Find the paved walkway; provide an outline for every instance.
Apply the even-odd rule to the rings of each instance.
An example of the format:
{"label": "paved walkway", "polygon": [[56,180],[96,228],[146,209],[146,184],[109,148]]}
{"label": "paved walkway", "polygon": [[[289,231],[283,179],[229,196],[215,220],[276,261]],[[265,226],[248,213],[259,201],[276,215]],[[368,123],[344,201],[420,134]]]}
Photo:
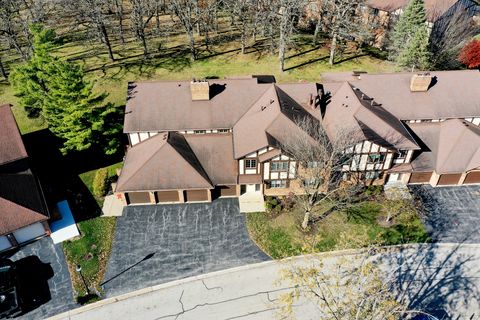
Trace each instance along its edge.
{"label": "paved walkway", "polygon": [[[176,319],[180,320],[191,319],[240,319],[259,320],[278,319],[279,295],[290,291],[288,283],[278,283],[279,271],[292,265],[303,265],[313,263],[312,256],[302,256],[280,262],[271,261],[222,271],[172,282],[102,301],[58,316],[53,319],[89,320],[102,319]],[[479,303],[480,299],[480,245],[462,245],[436,244],[434,245],[415,245],[393,249],[378,254],[376,258],[380,267],[396,277],[399,285],[404,287],[409,285],[408,296],[413,308],[430,312],[442,319],[477,319],[480,309]],[[318,312],[310,303],[304,302],[295,304],[294,311],[299,320],[318,319]],[[328,266],[342,256],[344,260],[359,256],[359,252],[351,251],[334,254],[320,254],[313,257],[320,257],[324,265],[324,271],[328,272]]]}
{"label": "paved walkway", "polygon": [[420,186],[411,186],[412,191],[423,199],[426,211],[425,223],[433,239],[440,242],[480,243],[480,186],[437,187],[433,188],[427,185]]}
{"label": "paved walkway", "polygon": [[212,203],[145,206],[130,206],[125,208],[123,216],[118,218],[111,256],[107,267],[104,288],[108,297],[161,283],[223,269],[264,261],[269,259],[250,239],[246,229],[245,216],[239,213],[238,199],[219,199]]}
{"label": "paved walkway", "polygon": [[70,275],[66,263],[64,254],[60,245],[54,245],[52,240],[48,236],[21,248],[18,252],[7,258],[16,262],[21,274],[20,279],[26,283],[29,301],[36,300],[32,307],[34,309],[20,317],[22,319],[42,319],[69,310],[78,306],[74,301]]}

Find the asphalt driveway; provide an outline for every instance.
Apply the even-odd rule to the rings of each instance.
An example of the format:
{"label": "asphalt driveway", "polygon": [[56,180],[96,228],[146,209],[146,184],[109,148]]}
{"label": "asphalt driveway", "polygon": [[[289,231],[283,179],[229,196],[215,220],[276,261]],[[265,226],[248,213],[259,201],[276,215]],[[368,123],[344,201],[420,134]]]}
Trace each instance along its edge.
{"label": "asphalt driveway", "polygon": [[60,245],[54,245],[52,241],[48,236],[39,240],[6,255],[6,257],[14,261],[17,266],[24,289],[22,296],[27,303],[28,312],[20,316],[21,319],[43,319],[74,308],[78,306],[74,301],[71,281],[64,254]]}
{"label": "asphalt driveway", "polygon": [[212,203],[204,204],[192,204],[145,206],[131,206],[124,209],[123,216],[118,218],[111,256],[108,264],[103,287],[109,297],[161,283],[196,275],[248,264],[269,260],[268,256],[263,253],[251,240],[247,232],[244,215],[240,213],[237,199],[219,199]]}
{"label": "asphalt driveway", "polygon": [[427,185],[420,186],[412,186],[411,190],[423,200],[426,213],[424,220],[433,240],[440,242],[447,242],[480,243],[480,186],[471,186],[441,187],[433,188]]}

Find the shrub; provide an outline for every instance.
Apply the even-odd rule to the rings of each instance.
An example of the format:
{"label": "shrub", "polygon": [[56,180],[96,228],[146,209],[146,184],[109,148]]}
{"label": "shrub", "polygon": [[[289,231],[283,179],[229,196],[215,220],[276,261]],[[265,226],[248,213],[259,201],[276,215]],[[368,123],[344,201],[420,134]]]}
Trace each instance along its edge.
{"label": "shrub", "polygon": [[469,68],[473,69],[474,68],[479,68],[480,66],[480,40],[474,39],[465,45],[461,51],[459,56],[459,60]]}
{"label": "shrub", "polygon": [[93,192],[95,196],[100,198],[101,197],[105,196],[108,186],[108,170],[105,168],[100,168],[95,174],[93,184]]}
{"label": "shrub", "polygon": [[380,196],[382,193],[383,187],[380,185],[372,185],[365,188],[364,195],[368,197],[373,197]]}
{"label": "shrub", "polygon": [[280,212],[282,209],[281,201],[275,197],[267,197],[265,201],[265,206],[267,210],[272,211]]}

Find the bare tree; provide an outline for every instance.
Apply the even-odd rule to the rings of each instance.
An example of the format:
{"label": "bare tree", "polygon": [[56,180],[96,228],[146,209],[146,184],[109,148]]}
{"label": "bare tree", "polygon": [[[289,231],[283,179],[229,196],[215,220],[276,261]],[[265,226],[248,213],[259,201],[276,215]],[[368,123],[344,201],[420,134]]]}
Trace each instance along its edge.
{"label": "bare tree", "polygon": [[364,4],[364,0],[324,0],[322,5],[318,6],[319,12],[318,11],[319,19],[323,18],[324,27],[328,32],[331,40],[330,51],[329,64],[332,65],[335,63],[335,59],[338,49],[339,41],[346,40],[351,40],[362,41],[370,35],[366,27],[362,22],[360,11]]}
{"label": "bare tree", "polygon": [[224,4],[226,8],[229,12],[231,17],[232,23],[238,30],[240,32],[241,52],[244,55],[247,46],[248,38],[250,31],[253,27],[252,25],[253,17],[256,11],[255,8],[255,4],[250,0],[225,0]]}
{"label": "bare tree", "polygon": [[107,24],[109,20],[108,14],[109,8],[109,4],[108,0],[83,0],[79,1],[73,0],[67,0],[63,2],[74,17],[75,17],[79,24],[85,24],[90,32],[91,30],[97,39],[104,44],[108,52],[110,60],[114,61],[114,55],[109,35],[107,29]]}
{"label": "bare tree", "polygon": [[397,294],[398,282],[395,269],[387,273],[378,268],[373,254],[377,249],[372,248],[364,255],[345,257],[339,257],[332,263],[325,263],[320,259],[313,259],[310,266],[295,266],[282,270],[281,279],[289,284],[293,288],[290,292],[283,294],[279,300],[283,320],[287,316],[294,318],[293,306],[296,301],[304,299],[315,305],[318,319],[333,320],[380,320],[389,319],[393,320],[408,319],[416,315],[424,315],[433,320],[437,318],[421,310],[412,309],[406,295]]}
{"label": "bare tree", "polygon": [[469,16],[468,11],[463,10],[463,7],[461,7],[448,16],[441,16],[440,11],[433,8],[433,12],[437,15],[434,19],[436,21],[430,34],[430,48],[432,61],[432,65],[436,68],[441,70],[450,69],[456,69],[461,67],[461,63],[457,59],[459,53],[461,49],[467,41],[480,32],[480,25],[476,24],[472,17]]}
{"label": "bare tree", "polygon": [[131,20],[136,37],[141,42],[143,49],[144,56],[147,57],[148,55],[148,48],[146,38],[147,27],[157,11],[158,4],[156,0],[130,0],[131,8]]}
{"label": "bare tree", "polygon": [[[351,197],[358,192],[360,185],[356,181],[352,181],[347,168],[351,161],[352,154],[348,152],[358,141],[358,134],[352,130],[337,131],[334,136],[329,136],[319,121],[309,116],[296,120],[296,125],[302,129],[300,134],[292,135],[282,144],[281,148],[298,162],[297,178],[301,184],[301,192],[296,196],[295,201],[302,209],[304,213],[302,228],[306,229],[312,219],[312,215],[316,215],[317,219],[351,201]],[[323,203],[331,208],[326,212],[321,212],[319,217],[316,211],[319,205]]]}
{"label": "bare tree", "polygon": [[9,47],[14,48],[23,60],[27,60],[29,56],[28,49],[25,49],[23,45],[25,38],[25,28],[28,28],[28,23],[26,23],[22,14],[22,4],[17,0],[0,0],[0,37],[7,43]]}
{"label": "bare tree", "polygon": [[118,28],[119,34],[121,41],[124,45],[125,41],[124,20],[124,9],[123,0],[112,0],[112,2],[114,9],[115,15],[118,21]]}
{"label": "bare tree", "polygon": [[170,3],[172,11],[179,20],[186,33],[189,42],[189,46],[193,60],[197,60],[197,53],[195,40],[194,33],[194,27],[197,23],[197,19],[196,15],[197,9],[197,0],[171,0]]}
{"label": "bare tree", "polygon": [[279,51],[280,71],[284,71],[285,60],[285,56],[288,44],[291,36],[293,32],[295,23],[298,19],[300,14],[300,9],[304,7],[306,1],[296,0],[279,0],[279,43],[278,45]]}

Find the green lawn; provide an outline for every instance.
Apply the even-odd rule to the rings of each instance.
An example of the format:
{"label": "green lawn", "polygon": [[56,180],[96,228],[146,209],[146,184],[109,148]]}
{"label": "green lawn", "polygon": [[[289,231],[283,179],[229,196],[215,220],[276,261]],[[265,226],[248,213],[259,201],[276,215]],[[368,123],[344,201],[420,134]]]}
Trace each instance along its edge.
{"label": "green lawn", "polygon": [[[95,89],[99,92],[103,91],[109,94],[108,100],[119,106],[124,105],[126,100],[127,83],[131,81],[146,80],[173,80],[199,78],[218,78],[259,74],[265,74],[274,75],[278,82],[321,81],[321,73],[326,72],[362,70],[370,72],[389,72],[394,71],[394,67],[391,63],[374,57],[365,53],[358,53],[346,54],[333,67],[328,64],[328,49],[323,46],[313,46],[309,35],[303,35],[296,38],[292,49],[287,53],[286,68],[291,69],[280,73],[277,54],[267,53],[260,40],[255,46],[248,49],[246,54],[241,54],[238,42],[225,43],[214,46],[208,51],[200,49],[201,59],[192,62],[188,52],[184,50],[182,35],[174,39],[159,50],[152,50],[151,58],[145,59],[141,54],[141,49],[136,41],[129,41],[124,45],[118,44],[114,45],[117,61],[111,62],[102,47],[87,45],[82,42],[67,43],[59,47],[57,51],[58,55],[76,62],[84,67],[88,72],[89,78],[95,82]],[[45,123],[40,119],[28,119],[23,110],[15,107],[15,114],[22,133],[34,131],[45,127]],[[0,104],[7,103],[17,104],[17,100],[11,87],[6,82],[0,82]],[[150,46],[155,49],[155,44]]]}
{"label": "green lawn", "polygon": [[[80,264],[82,268],[82,272],[88,285],[100,291],[99,285],[103,279],[107,262],[110,254],[114,234],[116,219],[112,217],[98,217],[88,220],[82,221],[77,224],[80,230],[81,238],[71,241],[65,242],[63,246],[71,272],[73,282],[77,295],[80,299],[86,295],[85,285],[79,275],[75,270],[75,265]],[[79,176],[91,193],[93,189],[92,184],[97,169],[84,173]],[[122,162],[107,167],[108,171],[108,177],[111,178],[116,175],[116,169],[122,167]],[[103,198],[96,198],[98,204],[101,207],[103,203]]]}
{"label": "green lawn", "polygon": [[351,249],[366,247],[372,245],[382,246],[409,243],[425,242],[429,240],[424,225],[416,212],[404,212],[394,219],[393,224],[387,227],[378,223],[382,218],[382,210],[376,201],[367,201],[356,205],[347,211],[336,211],[331,214],[316,224],[307,232],[302,231],[300,225],[302,218],[302,213],[296,210],[272,216],[265,213],[253,213],[247,214],[247,227],[252,238],[267,254],[276,259],[295,255],[336,250]]}
{"label": "green lawn", "polygon": [[107,262],[110,254],[115,227],[116,219],[112,217],[99,217],[84,221],[77,224],[80,230],[81,238],[77,240],[69,241],[63,243],[63,247],[67,258],[74,287],[78,297],[83,297],[86,293],[85,285],[79,275],[75,270],[75,266],[79,264],[82,268],[82,273],[88,286],[100,291],[99,284],[103,279]]}

